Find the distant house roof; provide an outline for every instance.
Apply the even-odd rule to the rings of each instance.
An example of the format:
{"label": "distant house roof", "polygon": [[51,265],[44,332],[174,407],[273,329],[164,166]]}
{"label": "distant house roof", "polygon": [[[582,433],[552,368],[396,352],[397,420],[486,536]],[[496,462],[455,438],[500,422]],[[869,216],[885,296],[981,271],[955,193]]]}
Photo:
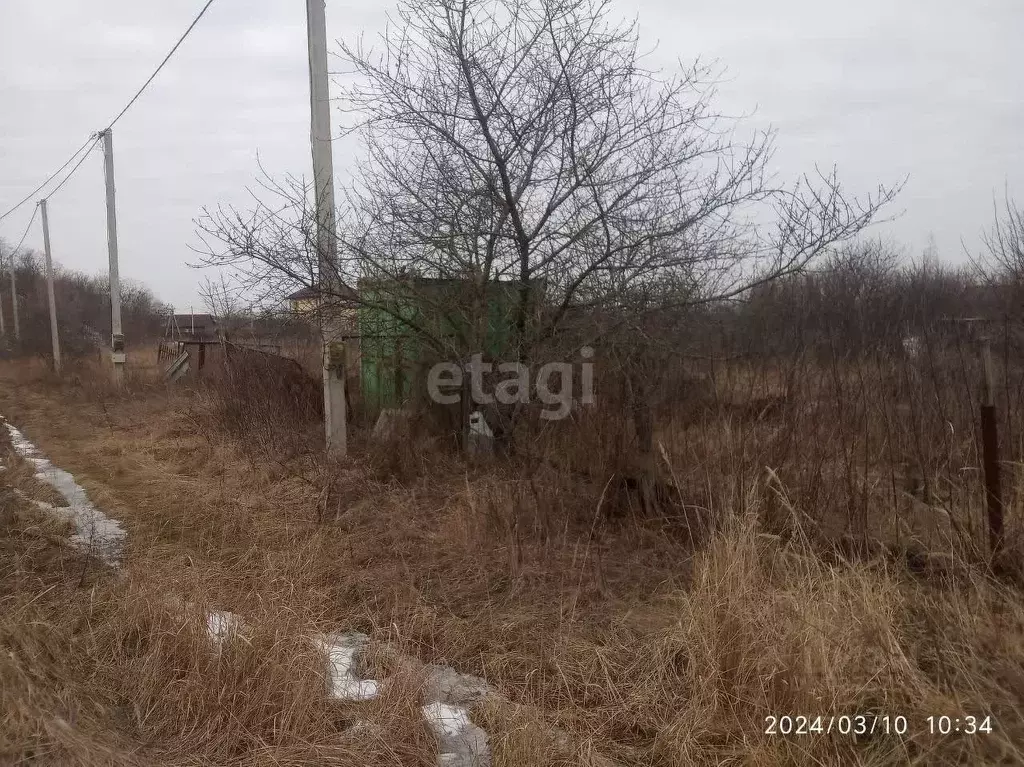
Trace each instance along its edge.
{"label": "distant house roof", "polygon": [[211,314],[173,314],[174,323],[183,331],[194,326],[198,328],[212,327],[217,325],[216,319]]}
{"label": "distant house roof", "polygon": [[[288,301],[299,301],[316,299],[319,295],[319,290],[313,287],[304,287],[299,290],[285,297]],[[342,286],[338,294],[349,298],[353,298],[357,296],[356,291],[346,286]]]}
{"label": "distant house roof", "polygon": [[318,296],[319,291],[311,287],[304,287],[299,290],[287,296],[286,295],[286,300],[292,301],[296,301],[314,299]]}
{"label": "distant house roof", "polygon": [[216,338],[218,330],[218,324],[216,318],[207,313],[197,314],[179,314],[175,313],[171,317],[165,332],[167,337],[176,340],[190,339],[191,340]]}

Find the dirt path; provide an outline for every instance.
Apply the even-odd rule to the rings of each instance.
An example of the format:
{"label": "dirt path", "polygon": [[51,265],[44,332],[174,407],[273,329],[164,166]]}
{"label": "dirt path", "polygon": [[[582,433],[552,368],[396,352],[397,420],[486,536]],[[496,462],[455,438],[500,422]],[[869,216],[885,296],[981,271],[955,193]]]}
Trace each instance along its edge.
{"label": "dirt path", "polygon": [[[0,423],[7,431],[15,463],[19,459],[34,471],[33,479],[51,487],[60,498],[56,504],[31,498],[21,490],[15,491],[47,516],[69,523],[73,528],[69,544],[121,574],[122,560],[128,537],[120,521],[111,518],[93,504],[73,475],[56,466],[15,426],[0,416]],[[425,723],[437,739],[439,764],[443,767],[485,767],[491,763],[486,733],[472,722],[468,706],[494,694],[483,680],[461,674],[446,666],[431,666],[416,669],[426,679],[422,691],[408,690],[419,702]],[[378,698],[380,682],[359,677],[360,659],[367,651],[370,638],[358,632],[333,632],[309,638],[323,656],[326,698],[342,701],[368,701]],[[249,632],[246,619],[231,612],[210,609],[205,619],[211,642],[221,653],[226,643],[245,641]],[[184,617],[192,608],[180,596],[169,592],[161,600],[170,611],[180,610]],[[366,727],[366,720],[356,720],[349,728],[357,732]],[[410,657],[399,657],[399,662],[406,667],[417,665]]]}

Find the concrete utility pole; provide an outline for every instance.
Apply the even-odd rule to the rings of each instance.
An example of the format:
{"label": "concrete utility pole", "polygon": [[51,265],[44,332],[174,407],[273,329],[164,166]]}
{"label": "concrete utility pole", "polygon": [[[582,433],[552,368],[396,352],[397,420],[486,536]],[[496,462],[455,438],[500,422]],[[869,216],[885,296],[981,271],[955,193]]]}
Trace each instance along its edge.
{"label": "concrete utility pole", "polygon": [[317,218],[317,246],[318,250],[320,323],[323,337],[325,425],[328,450],[344,455],[347,449],[345,392],[344,345],[338,342],[339,318],[328,300],[336,295],[334,277],[336,265],[337,247],[333,171],[333,157],[331,139],[325,0],[306,0],[311,110],[311,139]]}
{"label": "concrete utility pole", "polygon": [[39,202],[41,213],[43,231],[47,289],[54,370],[58,373],[61,371],[61,354],[58,330],[54,288],[53,272],[47,206],[47,200],[42,198]]}
{"label": "concrete utility pole", "polygon": [[123,384],[123,370],[126,357],[121,318],[121,299],[119,277],[114,175],[112,135],[111,129],[106,129],[100,133],[103,138],[107,228],[111,314],[111,353],[113,365],[113,380],[118,387]]}

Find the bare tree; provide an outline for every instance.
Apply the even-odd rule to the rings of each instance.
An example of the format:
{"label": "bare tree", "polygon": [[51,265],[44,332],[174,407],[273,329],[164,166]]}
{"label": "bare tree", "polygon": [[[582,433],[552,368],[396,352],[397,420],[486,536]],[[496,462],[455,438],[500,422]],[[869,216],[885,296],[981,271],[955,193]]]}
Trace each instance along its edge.
{"label": "bare tree", "polygon": [[215,317],[220,331],[227,333],[233,333],[251,322],[254,314],[248,308],[238,286],[234,284],[223,275],[219,275],[216,280],[205,278],[199,289],[199,295],[208,313]]}
{"label": "bare tree", "polygon": [[982,254],[973,258],[975,269],[992,285],[1003,285],[1010,289],[1004,297],[1007,303],[1003,310],[1016,314],[1021,294],[1024,289],[1024,208],[1018,207],[1015,201],[1007,193],[1001,211],[996,207],[993,226],[982,237]]}
{"label": "bare tree", "polygon": [[[668,77],[644,67],[635,25],[615,23],[604,0],[433,0],[402,3],[377,53],[360,43],[341,43],[340,57],[349,67],[340,102],[367,151],[343,197],[337,284],[351,288],[372,283],[376,290],[325,297],[371,304],[399,315],[385,292],[415,290],[416,278],[459,280],[467,286],[456,299],[446,294],[438,308],[465,315],[454,335],[404,315],[399,319],[441,352],[462,356],[481,347],[479,316],[486,311],[488,285],[507,280],[519,290],[514,310],[519,355],[528,358],[536,344],[557,335],[570,313],[598,309],[616,316],[616,328],[648,313],[741,293],[751,286],[798,270],[830,246],[859,234],[895,192],[882,187],[864,203],[846,199],[834,171],[784,187],[766,177],[773,135],[757,133],[748,143],[735,140],[735,127],[713,111],[714,69],[699,62]],[[207,241],[204,263],[236,266],[247,287],[318,286],[313,219],[306,186],[292,181],[263,185],[277,197],[245,214],[232,210],[207,211],[198,224]]]}
{"label": "bare tree", "polygon": [[1002,213],[996,211],[995,222],[990,231],[983,235],[983,246],[987,252],[988,260],[995,268],[1002,272],[1002,276],[1016,283],[1024,282],[1024,208],[1019,208],[1013,199],[1007,195]]}

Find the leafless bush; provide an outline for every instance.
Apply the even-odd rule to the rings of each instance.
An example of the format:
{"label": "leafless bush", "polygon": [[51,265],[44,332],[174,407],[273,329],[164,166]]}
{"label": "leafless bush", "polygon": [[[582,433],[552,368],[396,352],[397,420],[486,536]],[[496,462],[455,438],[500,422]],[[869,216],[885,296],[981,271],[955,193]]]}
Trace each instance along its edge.
{"label": "leafless bush", "polygon": [[758,288],[737,306],[728,323],[731,329],[729,343],[732,354],[755,354],[765,359],[781,355],[790,356],[802,350],[825,360],[838,354],[849,359],[878,352],[890,355],[902,355],[908,338],[939,332],[944,323],[959,317],[994,315],[996,293],[967,270],[950,268],[928,258],[909,262],[895,246],[875,240],[846,247],[822,260],[818,267]]}
{"label": "leafless bush", "polygon": [[225,353],[216,363],[206,366],[201,386],[207,406],[203,415],[225,432],[240,438],[253,447],[267,451],[293,453],[307,451],[322,443],[323,398],[320,381],[311,377],[296,361],[227,344]]}

